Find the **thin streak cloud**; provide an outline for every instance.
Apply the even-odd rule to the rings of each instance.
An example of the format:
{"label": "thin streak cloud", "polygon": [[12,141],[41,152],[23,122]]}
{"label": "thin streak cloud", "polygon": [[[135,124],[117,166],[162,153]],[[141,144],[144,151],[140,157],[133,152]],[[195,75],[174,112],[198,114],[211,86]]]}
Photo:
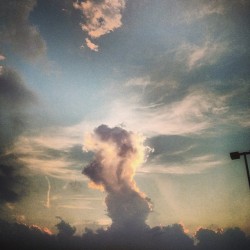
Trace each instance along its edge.
{"label": "thin streak cloud", "polygon": [[170,174],[181,175],[200,174],[210,169],[222,166],[224,163],[225,165],[225,160],[221,159],[216,159],[216,156],[212,155],[205,155],[201,156],[191,157],[188,159],[186,159],[180,163],[181,162],[176,162],[171,164],[170,162],[164,162],[160,158],[163,156],[157,157],[151,161],[150,162],[150,163],[145,166],[138,169],[138,173],[146,173],[150,174],[154,173],[161,174]]}
{"label": "thin streak cloud", "polygon": [[[135,130],[139,127],[144,134],[149,135],[165,134],[166,135],[178,135],[199,134],[213,127],[215,119],[220,119],[227,111],[227,105],[224,97],[219,97],[212,93],[201,89],[202,90],[191,91],[181,100],[166,105],[162,104],[155,107],[146,107],[146,108],[137,102],[129,105],[121,100],[115,101],[112,105],[110,114],[117,114],[113,117],[112,115],[107,119],[110,124],[118,124],[119,122],[124,122],[129,128],[133,128]],[[118,113],[114,110],[121,110]]]}
{"label": "thin streak cloud", "polygon": [[47,197],[46,204],[44,205],[48,208],[50,208],[50,197],[51,185],[48,177],[46,175],[45,178],[48,184]]}

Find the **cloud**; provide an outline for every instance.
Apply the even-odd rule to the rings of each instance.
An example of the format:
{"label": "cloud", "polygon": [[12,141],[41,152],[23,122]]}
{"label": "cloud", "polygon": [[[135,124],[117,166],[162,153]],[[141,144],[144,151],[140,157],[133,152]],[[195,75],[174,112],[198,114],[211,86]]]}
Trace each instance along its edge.
{"label": "cloud", "polygon": [[137,167],[141,165],[145,159],[145,155],[148,149],[143,144],[143,138],[136,134],[127,131],[119,127],[110,128],[104,124],[95,129],[93,134],[86,135],[84,142],[84,149],[95,152],[95,157],[93,161],[83,169],[83,173],[90,178],[93,184],[90,186],[102,187],[107,193],[106,202],[108,214],[112,220],[112,227],[114,230],[135,229],[135,228],[142,229],[146,227],[145,222],[151,209],[150,201],[144,194],[139,191],[133,178]]}
{"label": "cloud", "polygon": [[117,124],[124,122],[127,127],[136,131],[139,127],[141,132],[149,136],[162,134],[163,135],[178,135],[199,134],[213,127],[215,119],[220,117],[227,112],[227,106],[223,96],[219,96],[209,91],[196,88],[198,89],[190,89],[188,93],[182,99],[165,104],[163,103],[152,103],[148,106],[142,104],[141,101],[135,98],[134,103],[132,96],[129,103],[121,98],[112,103],[110,115],[107,119],[106,122],[110,124]]}
{"label": "cloud", "polygon": [[56,223],[56,226],[59,232],[58,235],[59,238],[66,239],[64,238],[68,239],[75,233],[76,229],[76,228],[71,226],[58,216],[56,217],[61,220],[57,225]]}
{"label": "cloud", "polygon": [[166,226],[158,226],[149,228],[145,231],[133,231],[126,232],[107,230],[100,228],[94,231],[86,227],[82,236],[73,236],[76,229],[59,217],[62,220],[56,225],[59,231],[57,235],[53,234],[49,229],[40,227],[36,225],[29,226],[21,223],[9,223],[5,221],[0,221],[1,230],[0,233],[0,243],[9,249],[60,249],[64,248],[71,249],[147,249],[161,249],[178,250],[182,249],[189,250],[219,250],[223,249],[232,250],[236,249],[245,250],[249,249],[250,243],[250,239],[241,229],[237,228],[220,229],[216,231],[200,228],[193,237],[186,233],[183,225],[178,224],[174,224]]}
{"label": "cloud", "polygon": [[3,151],[0,151],[0,203],[5,202],[16,202],[20,200],[20,198],[27,194],[28,183],[27,176],[28,172],[24,165],[20,162],[18,160],[15,155],[11,154],[6,154],[5,155]]}
{"label": "cloud", "polygon": [[187,69],[189,70],[206,65],[211,65],[216,63],[228,50],[228,45],[226,42],[222,43],[223,42],[208,41],[206,41],[200,46],[189,44],[182,44],[177,50],[176,55],[176,59],[180,61],[185,61]]}
{"label": "cloud", "polygon": [[0,228],[2,229],[0,232],[1,237],[0,238],[1,245],[4,246],[9,249],[19,249],[17,248],[26,249],[48,249],[48,247],[55,249],[56,245],[55,239],[51,231],[47,228],[43,228],[36,225],[33,225],[29,226],[25,224],[21,223],[11,223],[13,224],[1,220],[0,223]]}
{"label": "cloud", "polygon": [[[218,158],[220,157],[210,154],[206,154],[199,156],[193,156],[186,158],[184,151],[184,156],[175,156],[174,154],[170,155],[164,154],[154,157],[145,167],[141,167],[138,171],[140,173],[144,173],[171,174],[180,175],[199,174],[206,170],[217,167],[222,166],[225,161]],[[174,162],[170,159],[175,158]]]}
{"label": "cloud", "polygon": [[88,38],[85,39],[86,43],[87,47],[88,47],[92,50],[98,52],[99,48],[100,47],[92,42],[90,42],[92,41]]}
{"label": "cloud", "polygon": [[246,237],[246,234],[238,228],[231,228],[224,230],[226,231],[220,230],[216,232],[208,229],[204,229],[200,228],[196,233],[195,237],[196,237],[198,241],[197,248],[199,249],[206,250],[215,249],[213,250],[226,249],[230,250],[233,249],[248,249],[250,245],[250,241],[249,237]]}
{"label": "cloud", "polygon": [[201,19],[214,14],[220,15],[224,14],[226,6],[225,2],[224,0],[216,1],[206,1],[197,2],[196,0],[192,0],[188,2],[182,1],[178,1],[178,2],[183,9],[184,9],[183,14],[181,17],[182,20],[188,23]]}
{"label": "cloud", "polygon": [[36,100],[35,94],[30,90],[28,88],[22,80],[18,73],[15,71],[9,68],[3,68],[0,74],[0,79],[1,83],[0,88],[1,99],[2,105],[7,103],[10,107],[13,106],[13,108],[18,108],[21,104],[22,106],[24,105],[34,103]]}
{"label": "cloud", "polygon": [[29,168],[33,173],[45,175],[65,180],[84,180],[83,176],[79,175],[84,163],[86,163],[90,160],[91,154],[82,151],[82,145],[84,126],[80,124],[68,127],[52,127],[46,128],[36,133],[19,136],[18,140],[16,140],[12,149],[13,153],[18,156],[19,160]]}
{"label": "cloud", "polygon": [[[79,1],[73,3],[74,8],[82,11],[84,19],[81,25],[83,31],[87,33],[92,39],[96,39],[113,31],[121,27],[122,25],[122,15],[121,13],[125,7],[125,0],[88,0],[83,2],[77,2]],[[86,43],[89,48],[95,51],[98,51],[98,46],[94,44],[87,38]]]}
{"label": "cloud", "polygon": [[50,198],[51,186],[49,178],[46,176],[44,177],[46,178],[48,185],[47,198],[45,206],[48,208],[50,208]]}
{"label": "cloud", "polygon": [[0,54],[0,61],[2,61],[6,59],[6,57],[5,56]]}
{"label": "cloud", "polygon": [[181,20],[185,22],[189,23],[197,21],[201,21],[206,18],[211,17],[213,18],[217,16],[224,16],[228,14],[229,12],[234,11],[239,8],[248,8],[249,6],[249,2],[245,0],[239,0],[241,1],[233,0],[225,0],[211,1],[207,0],[201,1],[192,0],[187,2],[185,1],[179,0],[181,1],[177,1],[182,10],[183,8],[183,13],[180,17]]}
{"label": "cloud", "polygon": [[18,73],[11,69],[3,68],[0,74],[0,109],[1,125],[0,134],[1,138],[0,147],[5,147],[9,144],[11,144],[16,137],[23,131],[27,122],[27,116],[25,111],[33,104],[35,104],[37,100],[36,96],[24,83],[18,74]]}
{"label": "cloud", "polygon": [[28,184],[26,176],[28,171],[19,159],[12,151],[13,145],[20,135],[27,129],[29,118],[28,111],[31,106],[35,104],[37,99],[35,94],[24,84],[18,73],[10,69],[3,68],[0,74],[0,151],[0,201],[14,202],[24,195]]}
{"label": "cloud", "polygon": [[45,54],[46,52],[46,45],[37,28],[29,22],[29,16],[36,4],[36,0],[25,0],[21,1],[15,0],[2,0],[0,3],[0,20],[1,24],[0,29],[0,36],[1,44],[7,44],[11,46],[16,53],[23,56],[28,59],[35,59]]}

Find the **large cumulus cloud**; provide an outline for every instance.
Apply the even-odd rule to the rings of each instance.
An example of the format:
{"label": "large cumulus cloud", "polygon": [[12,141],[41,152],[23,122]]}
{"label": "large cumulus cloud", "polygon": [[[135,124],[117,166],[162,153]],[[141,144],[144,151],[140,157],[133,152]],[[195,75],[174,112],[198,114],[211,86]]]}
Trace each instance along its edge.
{"label": "large cumulus cloud", "polygon": [[92,182],[91,186],[100,187],[104,189],[108,194],[106,198],[106,202],[108,213],[111,218],[113,223],[112,226],[115,229],[124,230],[124,228],[131,230],[137,228],[141,229],[146,228],[145,222],[151,209],[151,204],[149,199],[144,194],[140,192],[134,180],[134,176],[136,168],[143,163],[147,149],[143,144],[143,139],[138,135],[119,127],[110,128],[104,124],[95,129],[93,134],[86,136],[84,144],[85,149],[95,152],[95,158],[89,165],[84,168],[83,173],[89,177]]}

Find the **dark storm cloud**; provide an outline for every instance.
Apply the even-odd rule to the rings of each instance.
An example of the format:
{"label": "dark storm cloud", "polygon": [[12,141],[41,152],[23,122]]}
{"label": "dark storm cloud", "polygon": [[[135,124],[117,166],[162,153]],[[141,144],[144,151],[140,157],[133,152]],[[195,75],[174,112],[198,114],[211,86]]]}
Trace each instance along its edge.
{"label": "dark storm cloud", "polygon": [[14,202],[18,200],[25,192],[27,181],[26,177],[25,177],[27,169],[19,161],[16,155],[11,152],[12,145],[21,133],[27,128],[28,116],[25,111],[28,107],[36,102],[36,98],[32,91],[27,88],[16,72],[10,69],[3,69],[2,67],[0,74],[0,188],[0,200]]}
{"label": "dark storm cloud", "polygon": [[45,230],[37,226],[33,225],[34,226],[30,226],[23,224],[15,223],[11,224],[5,221],[0,220],[0,243],[2,248],[5,249],[55,249],[56,246],[55,237],[49,234],[51,233],[46,229]]}
{"label": "dark storm cloud", "polygon": [[85,233],[81,236],[71,236],[74,232],[74,228],[67,223],[63,221],[55,226],[60,225],[58,234],[52,234],[48,229],[39,227],[34,225],[30,226],[24,224],[14,223],[13,224],[0,220],[0,244],[7,249],[93,249],[145,249],[191,250],[220,250],[224,249],[229,250],[248,250],[250,246],[250,239],[240,228],[231,228],[224,230],[214,231],[206,229],[199,229],[196,233],[195,237],[193,238],[186,234],[182,226],[178,224],[173,225],[149,228],[145,231],[135,231],[125,232],[99,229],[95,232],[90,229],[86,228]]}
{"label": "dark storm cloud", "polygon": [[13,106],[13,108],[17,108],[21,105],[29,104],[30,103],[35,101],[35,97],[33,92],[28,89],[17,72],[11,69],[7,68],[3,68],[1,69],[0,78],[1,83],[0,87],[1,103],[4,102],[9,103],[6,105]]}
{"label": "dark storm cloud", "polygon": [[27,193],[28,181],[26,177],[27,173],[27,169],[23,166],[23,164],[18,161],[17,157],[13,154],[6,154],[4,155],[0,150],[0,203],[5,201],[8,202],[16,202],[23,196]]}
{"label": "dark storm cloud", "polygon": [[15,0],[2,0],[0,3],[0,35],[1,45],[10,45],[13,50],[24,57],[29,59],[33,59],[45,54],[46,50],[46,46],[45,42],[41,36],[37,27],[33,26],[29,21],[29,16],[32,11],[36,5],[37,0],[21,0],[23,1]]}
{"label": "dark storm cloud", "polygon": [[211,230],[207,229],[201,229],[197,231],[195,236],[198,240],[197,249],[202,250],[211,250],[209,249],[218,250],[225,249],[229,250],[234,249],[240,249],[245,250],[249,249],[250,245],[250,238],[246,236],[246,234],[239,228],[230,228],[226,230],[221,232],[222,231],[215,232]]}
{"label": "dark storm cloud", "polygon": [[5,148],[12,143],[15,138],[25,129],[27,122],[27,116],[25,113],[25,109],[32,105],[36,103],[36,97],[34,93],[26,87],[24,83],[18,74],[18,73],[11,69],[2,68],[0,74],[0,118],[1,123],[0,132],[0,136],[1,140],[0,145],[0,149]]}

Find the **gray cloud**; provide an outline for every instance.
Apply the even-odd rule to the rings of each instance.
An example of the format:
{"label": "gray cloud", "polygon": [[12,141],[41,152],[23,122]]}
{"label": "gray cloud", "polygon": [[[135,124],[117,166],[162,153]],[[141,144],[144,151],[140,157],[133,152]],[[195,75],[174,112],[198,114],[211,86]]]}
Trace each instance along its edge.
{"label": "gray cloud", "polygon": [[[136,43],[140,43],[140,48],[136,47],[129,56],[129,63],[137,67],[139,77],[148,77],[151,84],[147,85],[143,93],[145,103],[168,103],[177,98],[182,98],[186,93],[190,86],[203,85],[209,86],[213,92],[214,87],[213,82],[218,81],[225,85],[232,79],[240,78],[246,80],[249,76],[249,51],[248,46],[250,38],[248,29],[249,23],[249,14],[250,6],[249,1],[185,1],[182,0],[178,1],[161,1],[161,9],[169,11],[168,8],[172,10],[172,13],[179,13],[174,17],[169,12],[166,18],[162,13],[163,24],[155,15],[161,13],[157,8],[157,13],[152,12],[153,18],[147,24],[152,32],[149,32],[145,29],[142,36],[135,34],[131,39],[131,44]],[[162,32],[154,34],[156,25]],[[188,19],[185,15],[190,15]]]}
{"label": "gray cloud", "polygon": [[13,50],[17,53],[29,59],[34,59],[46,53],[46,46],[45,42],[41,36],[37,27],[29,23],[29,16],[31,12],[34,8],[36,4],[37,0],[24,0],[20,1],[16,0],[2,0],[0,3],[0,39],[2,44],[6,44],[10,45]]}
{"label": "gray cloud", "polygon": [[238,249],[243,250],[248,250],[250,245],[250,238],[239,228],[229,228],[224,230],[220,229],[217,231],[202,228],[197,231],[194,237],[189,236],[184,230],[183,226],[179,224],[175,224],[166,226],[158,226],[142,231],[133,231],[120,232],[109,230],[99,229],[95,232],[90,229],[86,228],[82,236],[74,236],[75,228],[63,220],[57,225],[59,231],[57,235],[51,233],[49,229],[40,227],[35,225],[30,226],[20,223],[10,223],[0,220],[0,226],[2,230],[0,232],[0,244],[9,249],[69,249],[122,249],[126,250],[131,249],[146,249],[191,250],[219,250],[223,249],[232,250]]}
{"label": "gray cloud", "polygon": [[24,132],[27,127],[28,117],[26,110],[37,101],[34,93],[26,87],[22,80],[16,72],[10,69],[2,69],[0,73],[0,188],[0,200],[13,202],[16,201],[25,193],[27,181],[26,175],[27,169],[20,162],[15,154],[11,153],[11,149],[16,139]]}
{"label": "gray cloud", "polygon": [[29,184],[28,180],[26,176],[28,172],[24,165],[18,161],[17,157],[13,154],[3,154],[0,150],[0,203],[3,202],[16,202],[22,197],[27,194],[27,189]]}
{"label": "gray cloud", "polygon": [[242,232],[240,228],[230,228],[224,231],[223,230],[216,232],[212,230],[206,229],[202,229],[202,228],[197,231],[195,236],[198,240],[197,249],[204,250],[208,250],[212,249],[216,250],[225,249],[231,250],[232,249],[243,249],[247,250],[248,249],[250,244],[250,240],[243,231]]}
{"label": "gray cloud", "polygon": [[26,86],[17,72],[9,68],[2,68],[0,75],[0,79],[1,83],[0,87],[1,103],[3,106],[3,102],[8,103],[9,106],[13,106],[13,108],[17,108],[21,105],[31,104],[31,103],[35,102],[35,97],[34,93],[30,90]]}
{"label": "gray cloud", "polygon": [[35,94],[30,90],[26,86],[23,82],[18,73],[11,69],[6,68],[1,70],[0,77],[0,117],[1,122],[0,137],[1,137],[0,148],[5,148],[9,144],[11,144],[16,137],[24,130],[27,123],[27,115],[25,111],[27,108],[33,104],[35,104],[37,99]]}

